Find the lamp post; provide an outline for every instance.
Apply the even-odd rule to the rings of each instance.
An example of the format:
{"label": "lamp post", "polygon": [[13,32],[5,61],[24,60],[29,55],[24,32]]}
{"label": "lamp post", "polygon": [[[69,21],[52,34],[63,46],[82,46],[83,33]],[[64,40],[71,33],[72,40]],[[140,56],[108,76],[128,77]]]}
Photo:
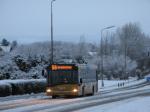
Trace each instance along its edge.
{"label": "lamp post", "polygon": [[[127,76],[127,50],[128,48],[127,48],[127,38],[125,37],[125,53],[124,54],[125,55],[124,58],[126,59],[124,60],[125,62],[124,62],[124,75],[125,75],[125,78]],[[128,82],[129,82],[129,79],[128,79]],[[129,78],[129,77],[128,77]]]}
{"label": "lamp post", "polygon": [[100,50],[101,54],[101,71],[102,83],[102,87],[104,87],[103,73],[103,48],[102,50],[103,44],[103,31],[109,29],[116,27],[114,26],[108,26],[110,27],[106,27],[102,29],[101,30],[101,52]]}
{"label": "lamp post", "polygon": [[52,0],[51,3],[51,63],[53,63],[53,3],[57,0]]}

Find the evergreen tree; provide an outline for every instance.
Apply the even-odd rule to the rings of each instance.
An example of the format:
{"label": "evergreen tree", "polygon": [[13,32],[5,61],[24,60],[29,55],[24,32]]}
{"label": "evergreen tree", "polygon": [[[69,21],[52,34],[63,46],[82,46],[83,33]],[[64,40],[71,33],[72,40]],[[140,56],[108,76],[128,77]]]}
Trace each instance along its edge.
{"label": "evergreen tree", "polygon": [[2,44],[1,42],[2,46],[7,46],[11,43],[4,38],[3,40],[2,38]]}

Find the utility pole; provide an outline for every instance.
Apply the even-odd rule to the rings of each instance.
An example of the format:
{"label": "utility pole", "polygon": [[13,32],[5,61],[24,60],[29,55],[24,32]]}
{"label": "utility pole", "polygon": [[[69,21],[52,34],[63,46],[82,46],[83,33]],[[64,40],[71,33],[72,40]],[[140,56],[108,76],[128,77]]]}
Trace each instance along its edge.
{"label": "utility pole", "polygon": [[124,75],[126,78],[127,73],[126,75],[127,62],[127,38],[125,36],[125,58],[124,62],[125,60],[124,65]]}
{"label": "utility pole", "polygon": [[57,0],[52,0],[51,3],[51,61],[52,65],[54,61],[53,58],[53,3]]}

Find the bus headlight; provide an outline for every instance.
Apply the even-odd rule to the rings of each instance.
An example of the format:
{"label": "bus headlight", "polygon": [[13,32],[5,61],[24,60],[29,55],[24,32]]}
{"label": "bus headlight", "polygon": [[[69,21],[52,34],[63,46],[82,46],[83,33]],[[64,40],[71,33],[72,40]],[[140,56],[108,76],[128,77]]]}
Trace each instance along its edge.
{"label": "bus headlight", "polygon": [[53,90],[50,89],[47,89],[46,92],[49,93]]}
{"label": "bus headlight", "polygon": [[78,90],[77,89],[73,89],[73,92],[77,92]]}

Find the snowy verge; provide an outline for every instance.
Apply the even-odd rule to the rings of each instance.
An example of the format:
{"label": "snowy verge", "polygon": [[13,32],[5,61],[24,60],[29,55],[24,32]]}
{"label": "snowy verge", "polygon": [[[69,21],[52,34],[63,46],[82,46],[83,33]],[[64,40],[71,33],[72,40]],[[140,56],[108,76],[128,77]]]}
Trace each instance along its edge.
{"label": "snowy verge", "polygon": [[[129,87],[142,84],[142,83],[146,82],[146,79],[138,80],[134,78],[133,78],[129,80],[104,80],[104,82],[105,86],[103,88],[101,85],[101,80],[98,81],[99,89],[99,91],[103,91],[116,89],[120,88]],[[120,85],[122,86],[118,86],[118,84]]]}
{"label": "snowy verge", "polygon": [[147,96],[143,97],[138,97],[125,100],[111,103],[102,105],[100,105],[92,107],[77,111],[78,112],[101,112],[99,111],[108,112],[149,112],[150,108],[150,96],[146,97]]}
{"label": "snowy verge", "polygon": [[33,93],[37,93],[45,91],[46,84],[46,80],[44,79],[32,79],[28,80],[4,80],[0,81],[0,97],[12,95],[26,94],[30,93],[28,94]]}

